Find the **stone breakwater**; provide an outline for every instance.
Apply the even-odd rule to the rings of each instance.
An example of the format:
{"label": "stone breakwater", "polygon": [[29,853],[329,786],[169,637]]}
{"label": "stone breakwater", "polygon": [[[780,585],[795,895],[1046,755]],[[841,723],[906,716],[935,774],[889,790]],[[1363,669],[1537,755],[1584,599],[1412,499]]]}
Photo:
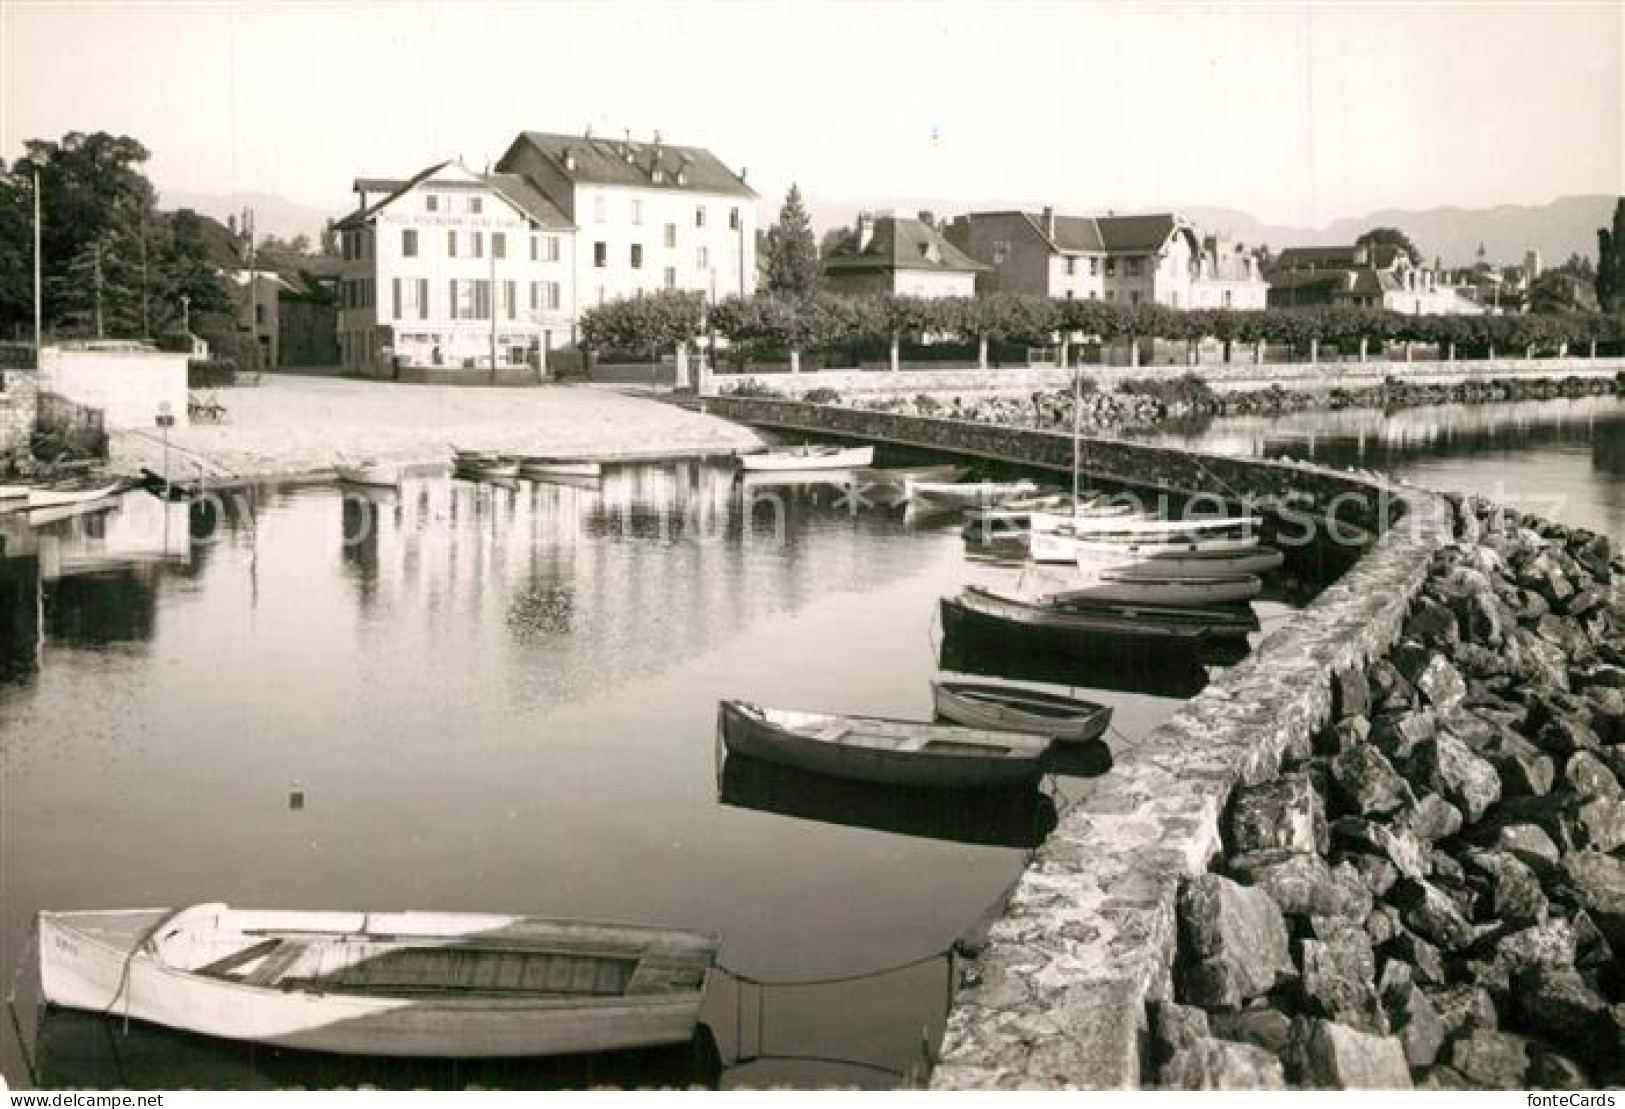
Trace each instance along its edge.
{"label": "stone breakwater", "polygon": [[1625,616],[1618,585],[1625,570],[1606,539],[1471,500],[1456,503],[1456,540],[1436,554],[1395,647],[1381,660],[1335,673],[1332,719],[1308,741],[1285,750],[1280,775],[1236,790],[1225,814],[1223,855],[1211,871],[1180,886],[1173,999],[1149,1005],[1150,1081],[1174,1088],[1313,1086],[1457,1089],[1583,1089],[1625,1082]]}

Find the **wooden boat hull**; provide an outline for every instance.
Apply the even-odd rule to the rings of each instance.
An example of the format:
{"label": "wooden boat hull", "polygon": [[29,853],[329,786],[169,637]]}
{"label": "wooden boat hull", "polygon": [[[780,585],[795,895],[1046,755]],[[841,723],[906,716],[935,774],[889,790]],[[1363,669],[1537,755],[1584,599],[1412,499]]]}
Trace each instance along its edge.
{"label": "wooden boat hull", "polygon": [[602,464],[595,461],[523,461],[519,464],[518,476],[529,479],[544,479],[552,477],[599,477],[602,472]]}
{"label": "wooden boat hull", "polygon": [[122,480],[85,487],[68,489],[55,489],[44,487],[32,487],[27,490],[27,507],[31,510],[57,507],[100,500],[120,492],[125,486]]}
{"label": "wooden boat hull", "polygon": [[905,481],[905,492],[907,500],[923,502],[933,508],[946,510],[993,506],[1010,497],[1033,494],[1039,487],[1031,481],[973,483],[920,481],[910,479]]}
{"label": "wooden boat hull", "polygon": [[1108,569],[1124,570],[1162,577],[1172,577],[1184,575],[1205,576],[1217,574],[1261,574],[1277,569],[1284,563],[1284,554],[1276,548],[1262,546],[1241,551],[1195,552],[1162,552],[1149,550],[1127,555],[1116,548],[1079,550],[1076,559],[1079,569],[1092,572]]}
{"label": "wooden boat hull", "polygon": [[1150,576],[1149,572],[1108,570],[1100,573],[1098,579],[1087,584],[1049,594],[1050,599],[1064,604],[1082,601],[1105,601],[1118,603],[1187,606],[1222,605],[1250,600],[1262,591],[1262,582],[1256,576],[1239,574],[1202,576]]}
{"label": "wooden boat hull", "polygon": [[471,481],[514,481],[520,476],[520,465],[516,462],[474,464],[460,463],[455,467],[453,476]]}
{"label": "wooden boat hull", "polygon": [[851,476],[854,482],[866,491],[881,488],[902,490],[909,480],[951,483],[957,481],[969,471],[967,467],[951,464],[904,467],[860,467],[854,469]]}
{"label": "wooden boat hull", "polygon": [[[256,986],[182,969],[161,962],[145,941],[172,916],[168,909],[110,913],[41,913],[39,919],[40,972],[43,1000],[61,1007],[111,1013],[200,1034],[330,1053],[386,1056],[495,1057],[572,1054],[686,1041],[695,1027],[704,987],[667,994],[606,996],[501,996],[495,991],[475,995],[397,996]],[[303,917],[341,916],[361,918],[362,914],[294,914]],[[514,918],[490,917],[493,930]]]}
{"label": "wooden boat hull", "polygon": [[871,446],[836,448],[826,450],[810,449],[781,450],[739,456],[742,470],[754,472],[846,470],[872,466],[875,447]]}
{"label": "wooden boat hull", "polygon": [[861,728],[879,725],[906,725],[945,748],[954,747],[953,753],[932,754],[929,750],[889,750],[856,742],[830,741],[777,726],[758,715],[759,710],[737,701],[720,702],[718,726],[729,753],[830,776],[893,786],[941,789],[1001,788],[1036,781],[1042,772],[1041,759],[1049,744],[1032,736],[1008,733],[976,732],[977,737],[995,737],[1001,742],[977,752],[963,750],[967,729],[865,717],[828,717]]}
{"label": "wooden boat hull", "polygon": [[935,680],[932,684],[934,707],[937,715],[965,726],[1048,736],[1058,742],[1085,743],[1097,739],[1104,733],[1112,718],[1112,708],[1056,694],[1013,686]]}
{"label": "wooden boat hull", "polygon": [[1198,646],[1209,632],[1209,624],[1182,612],[1177,617],[1136,606],[1103,603],[1058,605],[1035,603],[994,593],[969,586],[957,597],[942,598],[942,624],[972,632],[978,627],[999,631],[1022,631],[1102,644],[1127,643]]}
{"label": "wooden boat hull", "polygon": [[1035,532],[1032,553],[1034,561],[1075,562],[1086,556],[1092,559],[1107,556],[1131,560],[1150,558],[1169,558],[1187,556],[1213,556],[1251,552],[1259,547],[1259,539],[1255,536],[1228,538],[1210,538],[1127,540],[1123,541],[1087,539],[1052,535],[1041,537]]}
{"label": "wooden boat hull", "polygon": [[27,499],[31,487],[25,485],[17,484],[0,484],[0,501],[7,501],[17,499]]}

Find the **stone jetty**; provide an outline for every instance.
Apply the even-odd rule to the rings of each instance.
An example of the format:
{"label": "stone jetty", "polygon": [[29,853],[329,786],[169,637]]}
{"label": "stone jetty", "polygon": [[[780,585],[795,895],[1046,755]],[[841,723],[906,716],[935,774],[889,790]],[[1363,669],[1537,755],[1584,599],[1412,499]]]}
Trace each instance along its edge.
{"label": "stone jetty", "polygon": [[1625,568],[1608,539],[1469,499],[1453,501],[1455,541],[1436,552],[1395,646],[1381,659],[1334,674],[1332,718],[1308,742],[1286,752],[1278,776],[1234,791],[1222,822],[1223,850],[1209,870],[1180,884],[1172,998],[1148,1004],[1148,1084],[1181,1089],[1303,1087],[1473,1089],[1583,1089],[1625,1083],[1625,637]]}

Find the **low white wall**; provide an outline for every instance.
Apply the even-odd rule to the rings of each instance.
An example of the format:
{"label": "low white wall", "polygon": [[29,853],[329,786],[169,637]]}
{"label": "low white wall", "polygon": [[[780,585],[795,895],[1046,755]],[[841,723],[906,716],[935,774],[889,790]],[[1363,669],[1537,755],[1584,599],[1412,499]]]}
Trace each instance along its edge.
{"label": "low white wall", "polygon": [[[1501,358],[1490,360],[1249,363],[1127,366],[1119,365],[1084,365],[1080,370],[1102,388],[1112,388],[1127,378],[1172,377],[1188,372],[1198,375],[1219,391],[1254,389],[1276,384],[1302,390],[1373,385],[1389,376],[1417,383],[1441,383],[1502,377],[1560,378],[1569,376],[1610,377],[1625,371],[1625,357]],[[816,388],[831,388],[844,395],[869,396],[974,393],[1024,394],[1069,386],[1074,370],[1033,366],[992,369],[929,370],[892,372],[888,370],[826,370],[796,374],[710,374],[712,389],[722,392],[745,383],[774,390],[786,396],[797,396]]]}
{"label": "low white wall", "polygon": [[167,403],[178,427],[187,425],[187,354],[132,351],[85,350],[46,347],[41,354],[42,387],[78,403],[103,410],[106,430],[155,428],[161,404]]}

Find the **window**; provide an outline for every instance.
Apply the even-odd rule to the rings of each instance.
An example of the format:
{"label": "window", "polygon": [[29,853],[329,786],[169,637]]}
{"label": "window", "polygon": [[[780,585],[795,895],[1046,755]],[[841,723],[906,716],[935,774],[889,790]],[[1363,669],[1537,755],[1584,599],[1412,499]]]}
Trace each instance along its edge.
{"label": "window", "polygon": [[1227,309],[1232,308],[1232,291],[1227,289],[1222,292],[1222,306]]}
{"label": "window", "polygon": [[545,260],[549,262],[556,262],[560,260],[560,238],[557,236],[550,235],[545,237]]}
{"label": "window", "polygon": [[1066,267],[1065,271],[1067,276],[1071,277],[1076,275],[1076,259],[1073,257],[1066,257]]}
{"label": "window", "polygon": [[1130,303],[1136,305],[1140,303],[1141,294],[1139,290],[1131,290],[1129,294]]}
{"label": "window", "polygon": [[505,259],[506,255],[506,237],[504,233],[500,232],[492,232],[492,256],[496,259]]}
{"label": "window", "polygon": [[740,218],[740,210],[737,206],[730,209],[729,220],[729,226],[730,230],[739,230],[741,225]]}
{"label": "window", "polygon": [[607,219],[607,203],[604,195],[599,194],[594,196],[594,222],[599,223],[605,223]]}
{"label": "window", "polygon": [[1099,259],[1094,257],[1089,258],[1089,276],[1099,276]]}
{"label": "window", "polygon": [[594,243],[594,266],[597,268],[605,268],[607,265],[607,243],[600,241]]}
{"label": "window", "polygon": [[696,264],[698,268],[703,270],[709,268],[709,254],[707,246],[699,246],[696,251]]}
{"label": "window", "polygon": [[531,235],[529,245],[530,259],[533,263],[538,260],[539,252],[539,236]]}
{"label": "window", "polygon": [[399,321],[402,317],[402,281],[398,277],[392,279],[392,318]]}
{"label": "window", "polygon": [[472,256],[475,258],[484,258],[484,232],[476,230],[472,234],[473,249]]}
{"label": "window", "polygon": [[517,302],[516,291],[516,282],[511,279],[504,281],[503,295],[506,309],[506,318],[513,321],[516,317]]}
{"label": "window", "polygon": [[632,268],[637,269],[642,268],[643,258],[643,248],[641,244],[631,244],[630,249],[630,263]]}
{"label": "window", "polygon": [[632,225],[637,226],[642,224],[642,203],[641,199],[633,198],[630,203],[631,221]]}
{"label": "window", "polygon": [[1142,272],[1142,259],[1139,257],[1131,257],[1128,261],[1128,275],[1138,277]]}
{"label": "window", "polygon": [[1065,290],[1065,297],[1068,301],[1074,299],[1074,290],[1069,288]]}
{"label": "window", "polygon": [[1105,299],[1108,301],[1115,301],[1116,297],[1115,291],[1111,290],[1107,290],[1105,294]]}
{"label": "window", "polygon": [[1096,290],[1090,290],[1089,295],[1089,300],[1094,300],[1098,299],[1098,294]]}
{"label": "window", "polygon": [[447,232],[447,251],[448,257],[456,258],[458,254],[457,245],[457,233],[454,229]]}
{"label": "window", "polygon": [[667,266],[664,270],[664,287],[669,290],[676,288],[677,278],[677,272],[675,267]]}
{"label": "window", "polygon": [[677,227],[675,223],[669,223],[665,225],[664,234],[664,245],[668,248],[675,248],[677,244]]}
{"label": "window", "polygon": [[539,306],[539,296],[540,282],[533,281],[529,283],[529,307],[531,311],[536,311]]}
{"label": "window", "polygon": [[435,212],[439,210],[439,198],[437,194],[430,193],[425,195],[425,209],[430,212]]}
{"label": "window", "polygon": [[469,199],[468,209],[471,214],[481,214],[483,209],[483,198],[479,196],[471,196]]}
{"label": "window", "polygon": [[695,226],[701,228],[706,227],[706,211],[703,205],[696,206],[695,217]]}
{"label": "window", "polygon": [[266,315],[264,304],[255,304],[254,309],[255,323],[260,326],[264,326]]}
{"label": "window", "polygon": [[561,286],[558,281],[543,282],[543,290],[544,298],[543,307],[548,310],[557,311],[561,305]]}
{"label": "window", "polygon": [[1109,258],[1106,261],[1105,272],[1107,276],[1115,276],[1116,268],[1115,259]]}
{"label": "window", "polygon": [[418,252],[418,240],[417,231],[413,229],[405,229],[402,233],[402,253],[404,257],[416,257]]}
{"label": "window", "polygon": [[473,281],[464,283],[473,286],[473,299],[474,313],[472,318],[483,320],[492,319],[492,294],[491,281],[484,279],[478,279]]}
{"label": "window", "polygon": [[429,283],[427,278],[418,278],[415,283],[419,319],[427,319],[429,314]]}

